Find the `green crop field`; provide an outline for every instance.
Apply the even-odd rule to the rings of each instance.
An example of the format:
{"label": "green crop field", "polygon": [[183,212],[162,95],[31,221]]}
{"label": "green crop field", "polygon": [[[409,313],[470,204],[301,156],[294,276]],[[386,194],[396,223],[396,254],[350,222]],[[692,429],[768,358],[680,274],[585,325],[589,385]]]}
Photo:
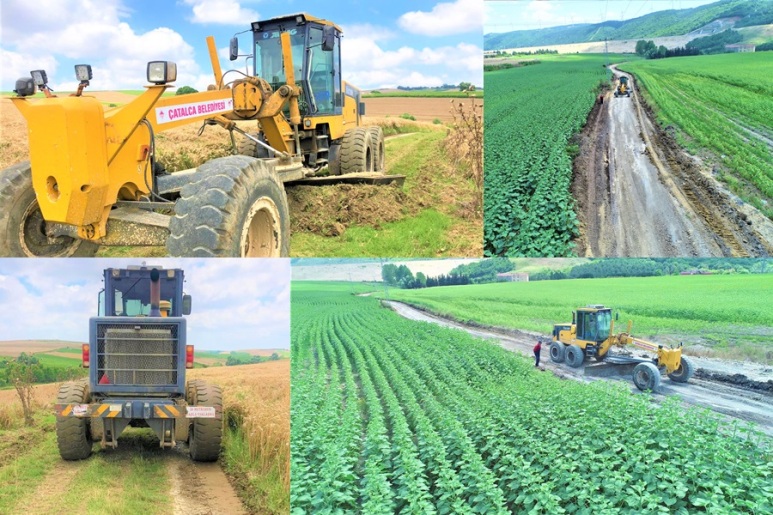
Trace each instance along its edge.
{"label": "green crop field", "polygon": [[485,149],[484,242],[486,255],[529,256],[566,256],[572,253],[572,239],[578,235],[578,223],[570,190],[572,177],[572,151],[569,139],[583,127],[607,72],[602,66],[608,60],[600,55],[540,56],[540,64],[495,71],[485,72],[485,87],[488,93],[484,109]]}
{"label": "green crop field", "polygon": [[691,152],[698,153],[702,149],[708,149],[718,157],[722,170],[718,176],[736,193],[762,211],[768,218],[773,218],[773,110],[773,52],[728,54],[642,61],[624,64],[619,68],[633,73],[645,91],[645,98],[654,106],[659,121],[663,127],[670,125],[679,129],[678,138]]}
{"label": "green crop field", "polygon": [[328,292],[324,283],[294,283],[292,307],[291,502],[293,513],[584,513],[761,513],[773,510],[773,490],[768,482],[773,469],[768,438],[744,426],[726,425],[706,411],[687,409],[670,400],[654,408],[648,395],[632,395],[627,387],[600,382],[587,385],[564,380],[534,370],[532,361],[462,332],[404,319],[381,306],[375,297],[356,297],[339,289]]}
{"label": "green crop field", "polygon": [[463,321],[471,321],[492,326],[536,331],[549,335],[553,324],[571,321],[571,310],[589,304],[602,304],[613,308],[620,313],[620,325],[625,326],[628,320],[633,320],[633,334],[671,344],[684,340],[687,347],[693,340],[722,349],[736,349],[741,355],[761,361],[769,361],[773,336],[773,274],[756,275],[676,276],[631,278],[582,279],[444,287],[415,290],[390,290],[390,298],[408,302]]}

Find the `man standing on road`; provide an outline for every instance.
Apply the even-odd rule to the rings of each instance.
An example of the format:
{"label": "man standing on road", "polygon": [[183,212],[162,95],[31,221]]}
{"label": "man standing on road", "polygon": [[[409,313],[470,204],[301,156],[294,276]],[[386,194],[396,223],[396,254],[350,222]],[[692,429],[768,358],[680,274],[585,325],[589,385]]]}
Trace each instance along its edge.
{"label": "man standing on road", "polygon": [[538,367],[539,365],[541,349],[542,344],[541,340],[538,340],[537,344],[534,346],[533,350],[535,357],[535,367]]}

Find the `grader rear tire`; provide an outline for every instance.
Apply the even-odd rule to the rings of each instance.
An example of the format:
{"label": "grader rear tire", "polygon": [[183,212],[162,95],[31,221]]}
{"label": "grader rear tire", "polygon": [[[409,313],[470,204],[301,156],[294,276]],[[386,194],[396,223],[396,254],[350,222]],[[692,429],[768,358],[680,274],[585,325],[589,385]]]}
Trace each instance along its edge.
{"label": "grader rear tire", "polygon": [[[57,442],[60,455],[64,460],[80,460],[88,458],[92,451],[92,443],[89,425],[89,419],[73,417],[56,417],[56,428]],[[59,404],[72,403],[89,403],[88,384],[86,380],[81,381],[64,383],[60,388],[57,399]]]}
{"label": "grader rear tire", "polygon": [[95,255],[99,246],[91,242],[69,237],[58,237],[55,244],[49,243],[45,231],[45,222],[39,207],[32,184],[31,166],[28,160],[14,165],[0,172],[0,204],[3,208],[0,212],[0,257],[91,257]]}
{"label": "grader rear tire", "polygon": [[198,257],[289,257],[289,207],[283,186],[273,169],[264,161],[249,157],[235,155],[212,160],[199,167],[193,182],[184,186],[175,207],[175,214],[170,222],[170,235],[167,241],[167,250],[171,256]]}
{"label": "grader rear tire", "polygon": [[583,363],[585,357],[583,349],[577,345],[571,345],[566,349],[565,360],[568,365],[573,368],[579,368]]}
{"label": "grader rear tire", "polygon": [[384,171],[385,165],[384,136],[382,128],[378,126],[372,126],[368,128],[371,139],[371,153],[373,157],[373,171],[379,172]]}
{"label": "grader rear tire", "polygon": [[554,342],[550,343],[549,352],[551,361],[556,363],[560,363],[564,362],[566,354],[566,346],[559,342]]}
{"label": "grader rear tire", "polygon": [[637,388],[642,391],[649,390],[653,392],[658,391],[660,384],[660,373],[658,369],[654,364],[647,362],[643,363],[639,363],[633,370],[633,381]]}
{"label": "grader rear tire", "polygon": [[340,171],[342,175],[361,172],[373,172],[374,161],[372,151],[372,139],[368,128],[358,127],[347,131],[343,137],[340,152]]}
{"label": "grader rear tire", "polygon": [[[266,158],[273,157],[268,150],[252,140],[244,136],[237,144],[237,152],[238,154],[256,158]],[[262,137],[261,133],[255,132],[250,132],[249,135],[257,138],[265,142],[265,138]]]}
{"label": "grader rear tire", "polygon": [[682,355],[679,368],[672,372],[667,375],[673,381],[680,383],[687,383],[694,373],[694,365],[690,359]]}
{"label": "grader rear tire", "polygon": [[[213,419],[197,418],[192,420],[189,430],[189,451],[192,460],[202,462],[212,462],[218,459],[221,447],[223,423],[222,419]],[[222,414],[222,393],[220,387],[201,381],[191,381],[188,385],[188,403],[193,406],[215,406]]]}

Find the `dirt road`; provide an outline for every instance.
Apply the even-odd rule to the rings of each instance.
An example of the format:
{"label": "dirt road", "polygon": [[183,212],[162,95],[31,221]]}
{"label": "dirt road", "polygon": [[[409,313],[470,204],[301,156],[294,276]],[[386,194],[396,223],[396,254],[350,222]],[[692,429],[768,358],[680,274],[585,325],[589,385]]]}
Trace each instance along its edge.
{"label": "dirt road", "polygon": [[[735,387],[721,383],[693,378],[688,384],[675,383],[664,377],[662,381],[659,396],[679,395],[682,401],[687,404],[707,408],[737,420],[756,423],[762,431],[773,437],[773,395]],[[525,331],[507,329],[497,330],[470,326],[434,315],[397,301],[383,301],[397,313],[408,319],[428,322],[465,331],[474,336],[497,341],[503,348],[532,357],[532,350],[537,338],[547,339],[546,335]],[[584,375],[585,366],[575,369],[551,362],[546,349],[542,354],[541,367],[560,377],[586,382],[601,379]],[[746,373],[743,364],[719,363],[717,367],[725,373]],[[640,393],[633,384],[629,375],[612,375],[603,379],[622,381],[630,384],[632,393]],[[711,366],[711,361],[701,360],[699,366]]]}
{"label": "dirt road", "polygon": [[773,226],[770,221],[742,206],[715,180],[702,168],[702,164],[682,151],[671,136],[655,125],[635,86],[634,78],[611,67],[616,75],[629,77],[631,96],[615,98],[611,90],[606,93],[602,104],[596,104],[580,137],[580,153],[575,162],[573,193],[577,201],[582,230],[577,253],[587,256],[767,256],[773,252],[770,236]]}

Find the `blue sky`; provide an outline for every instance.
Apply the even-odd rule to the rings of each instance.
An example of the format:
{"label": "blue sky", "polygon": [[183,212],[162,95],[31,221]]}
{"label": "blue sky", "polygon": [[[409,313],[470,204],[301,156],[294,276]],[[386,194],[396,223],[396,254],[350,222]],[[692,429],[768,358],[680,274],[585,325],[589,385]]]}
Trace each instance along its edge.
{"label": "blue sky", "polygon": [[556,26],[586,23],[596,23],[612,20],[625,20],[639,17],[653,12],[672,9],[685,9],[716,2],[718,0],[503,0],[485,0],[484,33],[504,32],[544,28]]}
{"label": "blue sky", "polygon": [[173,259],[167,258],[127,259],[6,259],[0,261],[0,340],[53,339],[78,342],[88,342],[88,319],[97,314],[97,296],[103,286],[102,273],[105,268],[117,268],[144,263],[170,268],[182,268],[186,274],[185,291],[193,296],[193,311],[188,317],[188,342],[200,349],[229,350],[263,348],[290,348],[290,262],[286,259]]}
{"label": "blue sky", "polygon": [[[2,0],[0,15],[0,60],[3,91],[11,91],[17,77],[27,76],[32,69],[46,69],[52,89],[75,90],[74,64],[87,63],[93,66],[92,90],[139,89],[145,84],[145,66],[149,60],[173,60],[178,66],[177,86],[191,85],[201,90],[213,82],[205,39],[208,34],[215,37],[224,70],[233,68],[244,69],[244,59],[231,63],[227,58],[228,41],[234,33],[249,29],[249,22],[297,12],[304,12],[336,22],[344,31],[342,54],[344,79],[364,89],[394,86],[431,86],[468,81],[481,85],[483,0],[424,0],[375,2],[366,0],[301,1],[289,0]],[[240,46],[245,50],[250,48],[251,34],[240,35]]]}

